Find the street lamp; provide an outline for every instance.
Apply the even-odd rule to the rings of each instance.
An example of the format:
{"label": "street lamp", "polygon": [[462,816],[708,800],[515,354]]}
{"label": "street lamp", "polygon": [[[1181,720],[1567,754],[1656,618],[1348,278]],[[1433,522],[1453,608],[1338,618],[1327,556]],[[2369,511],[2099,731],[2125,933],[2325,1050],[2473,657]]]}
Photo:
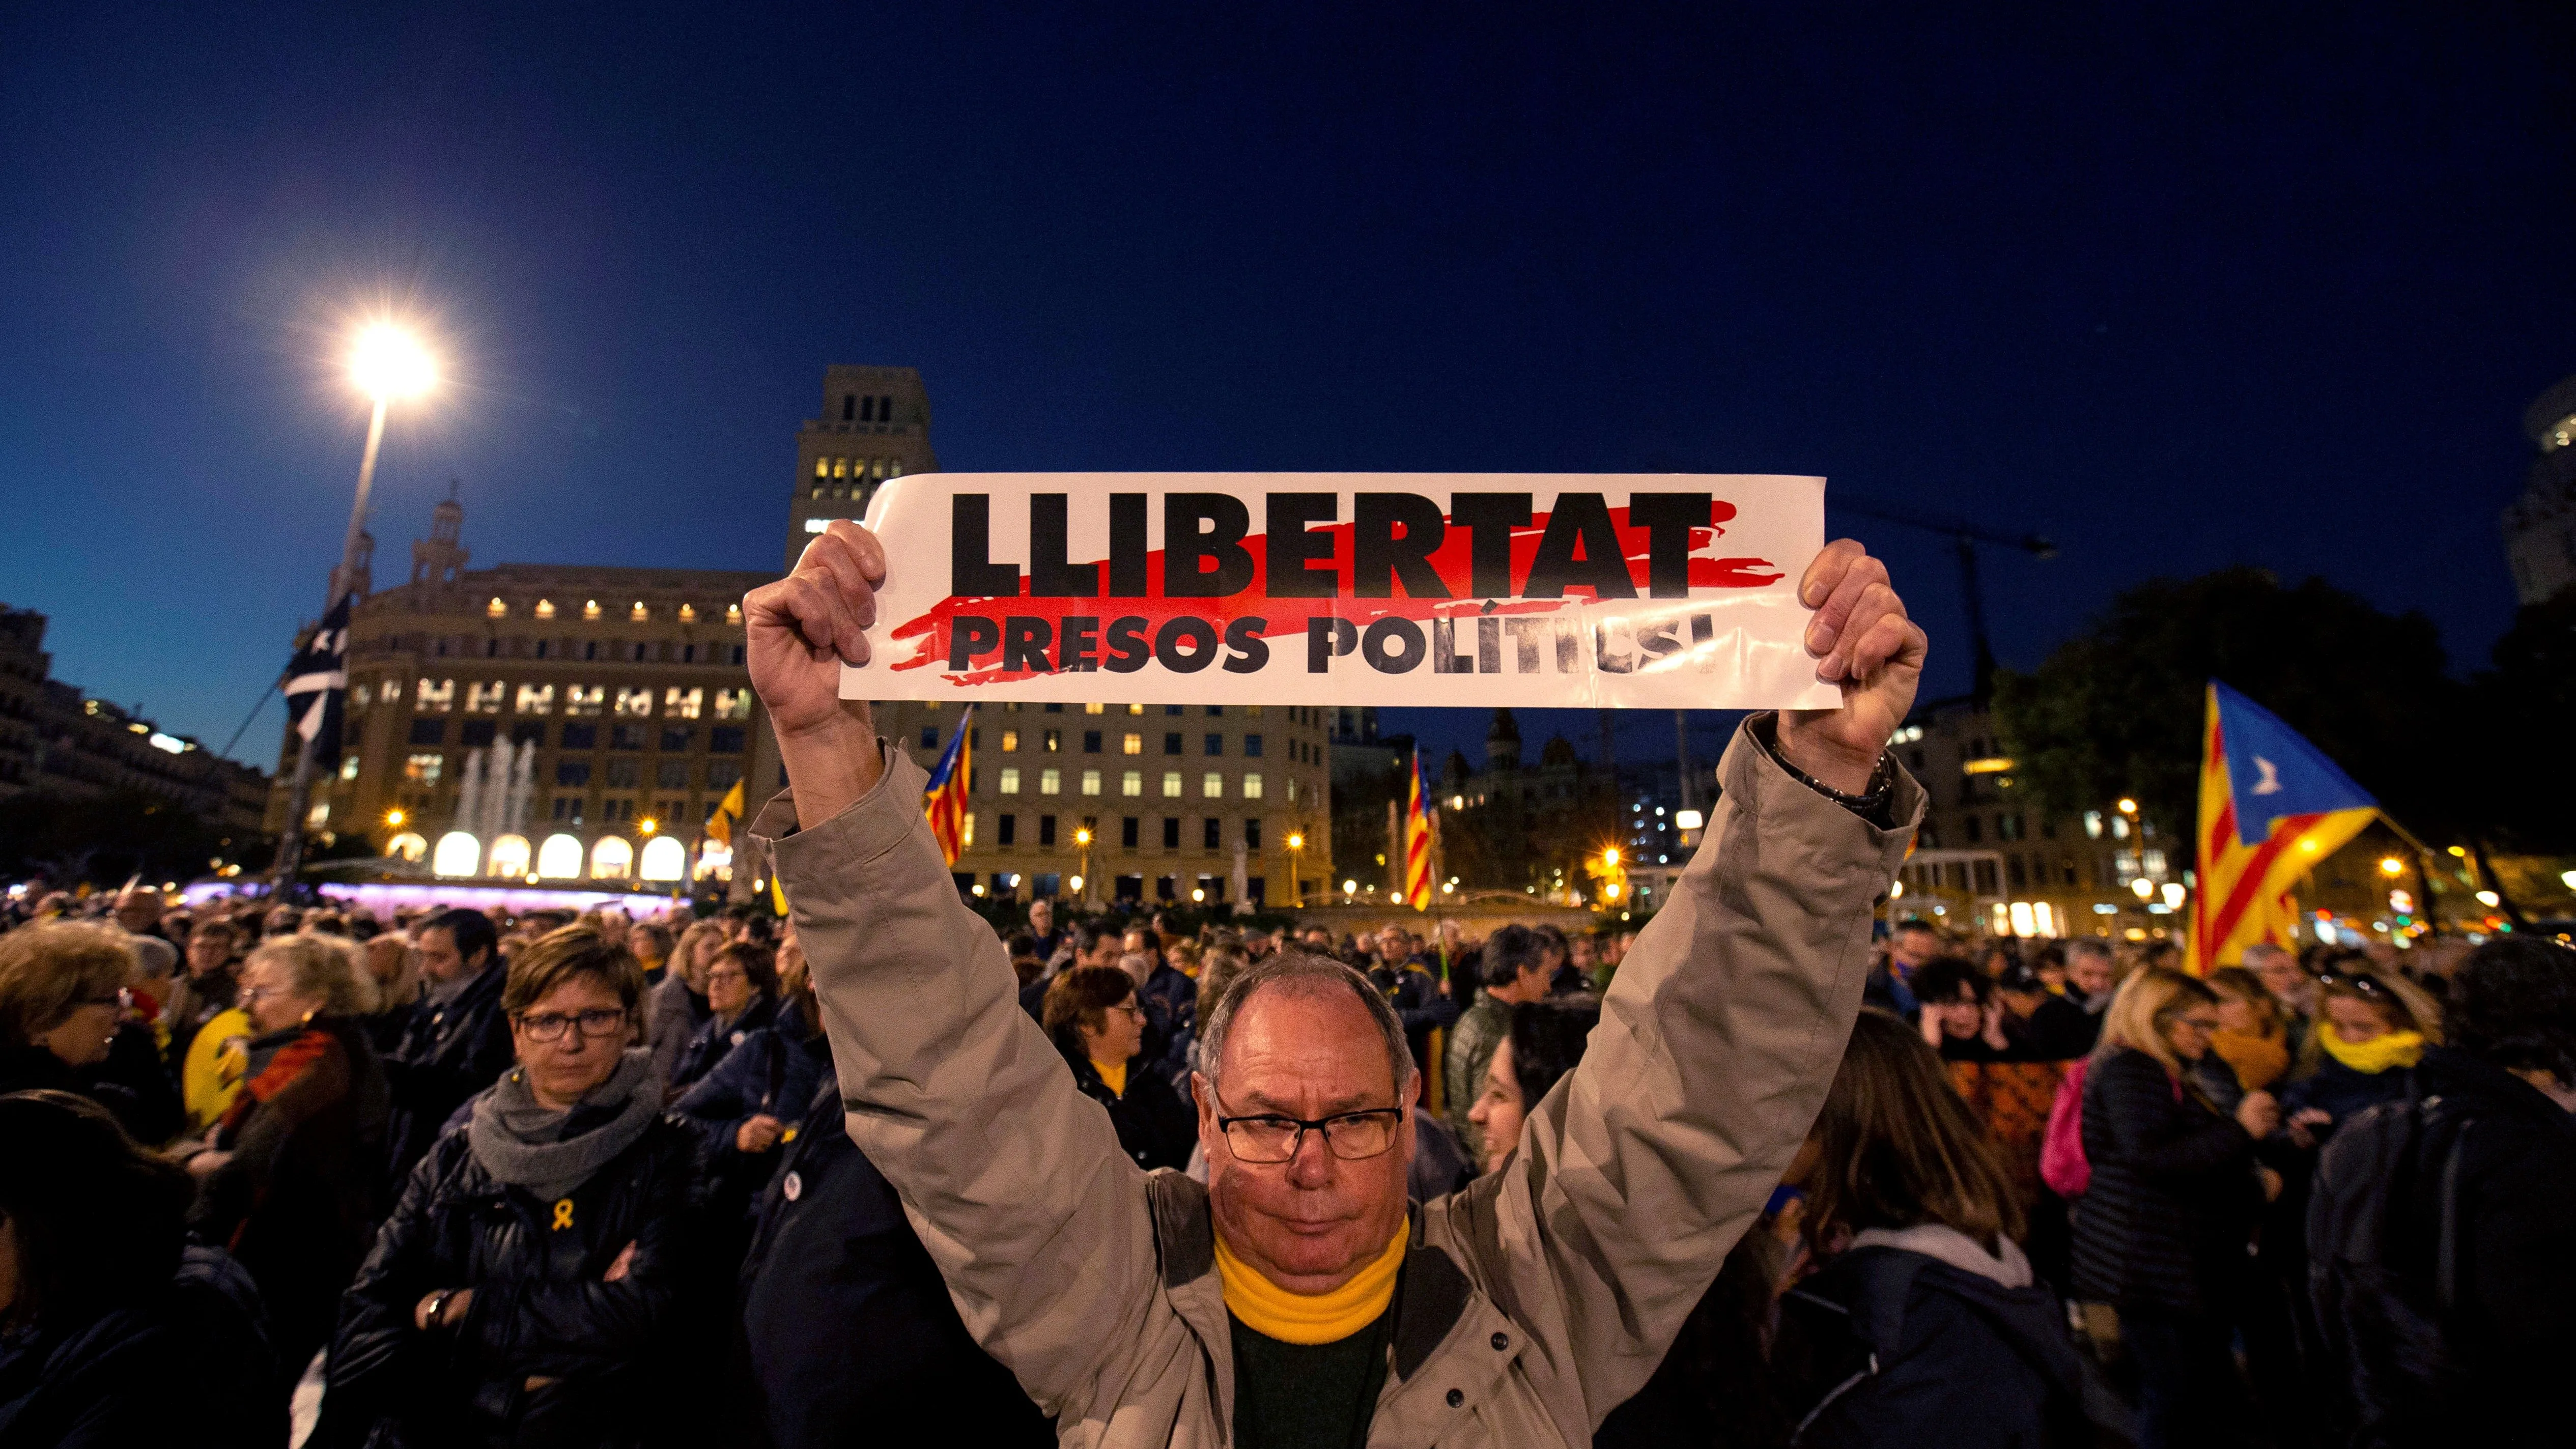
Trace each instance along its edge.
{"label": "street lamp", "polygon": [[[364,522],[390,401],[418,397],[437,383],[436,365],[415,337],[400,327],[380,322],[363,328],[352,343],[350,379],[373,406],[340,567],[333,575],[324,608],[325,617],[354,588]],[[272,887],[279,890],[293,883],[300,867],[319,731],[300,745],[291,787],[288,816],[276,859]]]}
{"label": "street lamp", "polygon": [[1071,879],[1071,887],[1077,898],[1087,907],[1089,903],[1086,885],[1092,874],[1091,847],[1094,838],[1092,829],[1086,825],[1077,827],[1074,836],[1075,843],[1082,849],[1082,871]]}
{"label": "street lamp", "polygon": [[1292,856],[1292,896],[1295,908],[1302,908],[1302,851],[1306,842],[1302,831],[1292,830],[1286,838],[1286,846]]}

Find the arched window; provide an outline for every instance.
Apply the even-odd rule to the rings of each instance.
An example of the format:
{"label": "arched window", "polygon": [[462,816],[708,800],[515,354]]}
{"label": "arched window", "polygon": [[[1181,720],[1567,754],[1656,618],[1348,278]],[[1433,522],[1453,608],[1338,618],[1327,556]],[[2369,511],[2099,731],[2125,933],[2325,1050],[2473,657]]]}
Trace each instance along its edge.
{"label": "arched window", "polygon": [[595,843],[590,854],[590,876],[594,879],[624,879],[629,876],[633,863],[633,848],[624,838],[608,835]]}
{"label": "arched window", "polygon": [[437,843],[432,859],[433,874],[442,877],[470,877],[477,874],[482,856],[480,843],[473,834],[462,831],[452,831],[443,835]]}
{"label": "arched window", "polygon": [[424,837],[414,832],[403,832],[392,837],[386,844],[385,852],[388,856],[416,864],[425,858],[428,852],[428,845]]}
{"label": "arched window", "polygon": [[495,877],[520,878],[529,875],[531,844],[523,835],[506,834],[495,841],[491,849],[486,873]]}
{"label": "arched window", "polygon": [[642,854],[640,877],[648,881],[679,881],[687,874],[687,848],[676,838],[664,834],[648,842]]}
{"label": "arched window", "polygon": [[546,879],[576,879],[582,872],[583,849],[577,837],[566,834],[554,834],[545,840],[539,850],[536,873]]}

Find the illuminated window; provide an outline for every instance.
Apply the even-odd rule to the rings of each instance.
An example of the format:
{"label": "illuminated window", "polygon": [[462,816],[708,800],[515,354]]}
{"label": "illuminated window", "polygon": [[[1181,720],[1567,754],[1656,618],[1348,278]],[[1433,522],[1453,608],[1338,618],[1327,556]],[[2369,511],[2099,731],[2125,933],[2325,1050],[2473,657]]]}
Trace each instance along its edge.
{"label": "illuminated window", "polygon": [[584,686],[576,683],[567,685],[565,691],[565,714],[570,717],[598,716],[605,705],[605,687],[600,685]]}
{"label": "illuminated window", "polygon": [[678,881],[684,878],[688,866],[687,849],[678,838],[668,835],[661,835],[648,842],[642,854],[639,876],[646,881]]}
{"label": "illuminated window", "polygon": [[534,616],[540,620],[552,620],[556,614],[556,608],[550,600],[540,599],[534,607]]}
{"label": "illuminated window", "polygon": [[693,604],[683,603],[678,610],[678,620],[682,623],[692,623],[696,621],[697,614]]}
{"label": "illuminated window", "polygon": [[1006,728],[1001,731],[1001,750],[1005,752],[1016,752],[1019,748],[1019,735],[1016,729]]}
{"label": "illuminated window", "polygon": [[402,775],[407,782],[425,787],[434,787],[441,777],[443,766],[443,755],[434,753],[408,755]]}
{"label": "illuminated window", "polygon": [[1102,792],[1102,771],[1095,769],[1086,769],[1082,772],[1081,785],[1081,793],[1086,796],[1099,796]]}
{"label": "illuminated window", "polygon": [[385,854],[417,865],[428,854],[428,844],[425,838],[416,833],[405,832],[395,836],[387,842]]}
{"label": "illuminated window", "polygon": [[1095,715],[1103,714],[1105,710],[1105,705],[1098,703],[1089,703],[1084,706],[1084,713]]}
{"label": "illuminated window", "polygon": [[1257,772],[1248,772],[1243,779],[1242,799],[1251,800],[1263,799],[1264,790],[1262,773]]}
{"label": "illuminated window", "polygon": [[739,603],[728,605],[726,613],[726,623],[738,626],[742,623]]}
{"label": "illuminated window", "polygon": [[453,679],[434,681],[422,677],[418,682],[415,707],[417,713],[446,713],[451,710],[454,696]]}
{"label": "illuminated window", "polygon": [[524,877],[530,873],[531,846],[526,837],[515,834],[506,834],[496,839],[491,848],[486,873],[493,876],[511,878]]}
{"label": "illuminated window", "polygon": [[754,696],[749,687],[740,688],[716,690],[714,697],[714,718],[720,720],[749,720]]}
{"label": "illuminated window", "polygon": [[1043,732],[1042,746],[1043,752],[1054,753],[1062,752],[1063,731],[1056,729],[1048,729]]}
{"label": "illuminated window", "polygon": [[1293,775],[1286,780],[1286,798],[1288,803],[1293,804],[1298,800],[1298,781]]}
{"label": "illuminated window", "polygon": [[649,620],[649,611],[646,604],[640,600],[632,604],[629,616],[631,621],[641,622]]}
{"label": "illuminated window", "polygon": [[1142,755],[1142,733],[1128,732],[1123,735],[1121,752],[1126,755]]}
{"label": "illuminated window", "polygon": [[1009,795],[1018,795],[1021,789],[1021,771],[1016,767],[1004,767],[999,771],[998,793]]}
{"label": "illuminated window", "polygon": [[489,600],[486,610],[488,618],[503,618],[507,616],[508,606],[502,598],[495,596]]}
{"label": "illuminated window", "polygon": [[501,680],[487,683],[476,682],[469,684],[467,709],[469,713],[482,713],[497,714],[502,712],[507,687]]}
{"label": "illuminated window", "polygon": [[556,689],[551,684],[541,685],[522,683],[517,690],[516,712],[523,715],[543,716],[551,713]]}
{"label": "illuminated window", "polygon": [[432,874],[443,877],[469,877],[478,874],[482,853],[480,843],[472,834],[461,831],[452,831],[443,835],[437,843],[432,859]]}
{"label": "illuminated window", "polygon": [[574,879],[581,874],[583,851],[580,841],[574,836],[559,833],[548,837],[539,850],[537,861],[537,874],[547,879]]}
{"label": "illuminated window", "polygon": [[1202,790],[1203,798],[1216,799],[1224,797],[1224,777],[1221,772],[1209,771],[1202,776]]}
{"label": "illuminated window", "polygon": [[703,701],[703,690],[699,688],[682,689],[670,686],[664,693],[664,713],[666,717],[693,720],[700,717]]}
{"label": "illuminated window", "polygon": [[1059,794],[1061,787],[1061,771],[1055,768],[1047,768],[1040,771],[1039,794],[1050,796]]}
{"label": "illuminated window", "polygon": [[398,680],[388,680],[383,683],[380,692],[380,699],[387,704],[397,702],[401,697],[401,687]]}
{"label": "illuminated window", "polygon": [[1181,771],[1164,771],[1162,779],[1162,797],[1167,798],[1177,798],[1183,795],[1183,777]]}
{"label": "illuminated window", "polygon": [[618,691],[615,702],[615,713],[622,717],[650,717],[653,711],[653,691],[650,686],[638,687],[621,687]]}
{"label": "illuminated window", "polygon": [[585,601],[582,616],[585,620],[595,621],[602,617],[601,607],[596,599]]}
{"label": "illuminated window", "polygon": [[339,775],[343,781],[354,780],[359,773],[360,757],[354,753],[348,753],[342,760]]}
{"label": "illuminated window", "polygon": [[1128,797],[1140,797],[1143,793],[1143,771],[1130,769],[1123,772],[1121,779],[1121,794]]}
{"label": "illuminated window", "polygon": [[364,682],[356,685],[352,693],[352,703],[355,708],[363,710],[370,704],[370,686]]}
{"label": "illuminated window", "polygon": [[1126,712],[1131,715],[1141,716],[1145,711],[1145,706],[1140,703],[1132,703],[1126,706]]}
{"label": "illuminated window", "polygon": [[595,843],[590,854],[590,876],[594,879],[624,879],[628,877],[633,861],[633,850],[631,845],[621,837],[607,836]]}

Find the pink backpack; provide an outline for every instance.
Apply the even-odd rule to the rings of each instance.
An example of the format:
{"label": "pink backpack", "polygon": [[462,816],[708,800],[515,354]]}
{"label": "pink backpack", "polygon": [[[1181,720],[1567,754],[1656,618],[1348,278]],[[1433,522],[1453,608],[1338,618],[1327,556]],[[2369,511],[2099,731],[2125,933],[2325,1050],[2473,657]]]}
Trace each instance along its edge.
{"label": "pink backpack", "polygon": [[2045,1126],[2040,1159],[2040,1174],[2049,1188],[2063,1198],[2071,1200],[2082,1195],[2089,1186],[2090,1170],[2081,1139],[2082,1099],[2090,1058],[2076,1060],[2063,1076]]}

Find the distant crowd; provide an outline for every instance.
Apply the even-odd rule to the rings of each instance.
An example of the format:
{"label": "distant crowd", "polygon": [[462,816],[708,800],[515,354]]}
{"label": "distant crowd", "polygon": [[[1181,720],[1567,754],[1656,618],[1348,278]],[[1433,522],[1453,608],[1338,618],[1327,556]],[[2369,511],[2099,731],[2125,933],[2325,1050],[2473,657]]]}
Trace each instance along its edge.
{"label": "distant crowd", "polygon": [[[793,929],[768,912],[357,911],[222,898],[192,907],[143,890],[13,901],[0,939],[0,1444],[286,1444],[299,1411],[315,1445],[841,1444],[924,1424],[961,1443],[1049,1443],[1052,1427],[968,1333],[894,1190],[849,1140],[824,1018]],[[2259,947],[2203,979],[2184,974],[2165,942],[1963,940],[1910,920],[1880,941],[1859,1025],[1806,1147],[1645,1388],[1600,1425],[1600,1445],[2563,1443],[2549,1367],[2576,1325],[2576,954],[2548,941],[2435,942],[2410,951]],[[1410,1195],[1430,1202],[1505,1164],[1524,1122],[1581,1058],[1634,935],[1512,924],[1473,939],[1453,920],[1421,932],[1179,930],[1164,916],[1064,918],[1042,901],[1003,940],[1026,1009],[1138,1165],[1207,1174],[1192,1086],[1202,1013],[1245,971],[1289,944],[1357,967],[1399,1018],[1419,1071]],[[1945,1439],[1943,1404],[1969,1401],[2010,1435]]]}

